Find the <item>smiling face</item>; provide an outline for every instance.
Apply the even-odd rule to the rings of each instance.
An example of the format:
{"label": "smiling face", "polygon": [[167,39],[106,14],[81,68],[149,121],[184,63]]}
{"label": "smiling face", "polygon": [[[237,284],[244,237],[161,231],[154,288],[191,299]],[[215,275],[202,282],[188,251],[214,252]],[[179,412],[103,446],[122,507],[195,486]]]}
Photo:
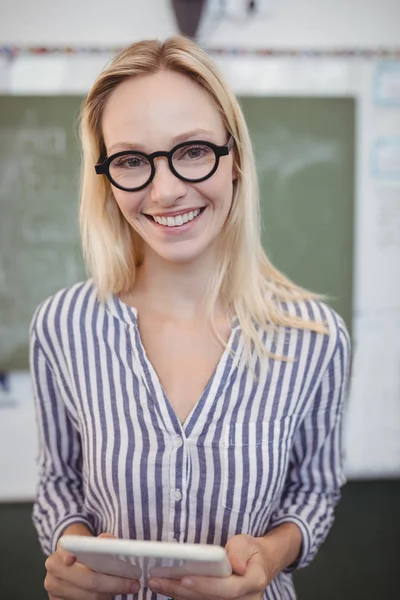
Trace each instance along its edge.
{"label": "smiling face", "polygon": [[[132,192],[124,191],[113,186],[114,197],[123,215],[143,240],[145,255],[152,251],[165,260],[176,262],[194,261],[215,249],[217,239],[227,218],[232,202],[234,173],[232,151],[229,155],[221,157],[217,171],[207,180],[197,183],[184,182],[172,173],[165,157],[155,157],[155,177],[143,190]],[[208,141],[217,145],[227,145],[228,135],[218,109],[209,95],[194,82],[184,75],[169,71],[161,71],[155,74],[132,78],[122,83],[111,93],[104,110],[102,125],[105,144],[108,156],[124,150],[136,150],[149,154],[159,151],[169,151],[179,143],[194,140]],[[196,160],[199,151],[194,149],[188,158]],[[138,162],[132,161],[129,166],[135,166]]]}

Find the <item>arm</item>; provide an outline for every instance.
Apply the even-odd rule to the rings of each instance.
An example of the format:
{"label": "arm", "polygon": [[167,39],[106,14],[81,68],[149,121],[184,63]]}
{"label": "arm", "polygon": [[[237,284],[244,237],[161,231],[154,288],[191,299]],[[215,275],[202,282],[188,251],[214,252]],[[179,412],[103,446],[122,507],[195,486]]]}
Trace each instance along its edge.
{"label": "arm", "polygon": [[[283,545],[281,561],[278,556],[276,568],[291,570],[296,567],[303,567],[311,562],[330,530],[334,517],[334,508],[340,498],[340,488],[345,480],[342,468],[342,450],[341,443],[342,415],[348,384],[349,362],[349,338],[343,323],[339,322],[336,344],[333,354],[311,406],[295,437],[287,479],[279,507],[272,514],[270,527],[274,528],[283,524],[295,524],[295,528],[273,538],[273,529],[266,535],[263,543],[269,554],[275,543]],[[295,555],[294,549],[298,546],[296,529],[300,530],[302,539],[301,548]]]}
{"label": "arm", "polygon": [[50,555],[56,548],[58,539],[65,530],[74,524],[80,524],[89,532],[93,532],[93,525],[83,506],[81,467],[82,462],[80,436],[67,411],[53,370],[33,330],[31,336],[31,351],[30,355],[39,442],[39,454],[38,459],[39,481],[33,512],[33,521],[38,533],[40,543],[45,554]]}
{"label": "arm", "polygon": [[39,438],[39,485],[33,513],[33,518],[43,550],[48,557],[45,563],[46,575],[44,586],[50,598],[60,598],[82,600],[95,597],[110,598],[120,594],[138,593],[140,586],[138,581],[94,572],[76,561],[73,555],[56,545],[61,534],[74,535],[93,535],[93,528],[89,514],[85,512],[83,500],[81,469],[82,459],[80,438],[77,426],[73,424],[73,416],[66,410],[65,401],[53,370],[34,331],[31,338],[31,363]]}
{"label": "arm", "polygon": [[260,551],[264,559],[264,563],[267,567],[267,572],[268,582],[270,582],[282,571],[286,569],[297,560],[301,551],[302,543],[302,534],[300,528],[293,523],[289,522],[275,527],[264,536],[258,539],[260,547]]}

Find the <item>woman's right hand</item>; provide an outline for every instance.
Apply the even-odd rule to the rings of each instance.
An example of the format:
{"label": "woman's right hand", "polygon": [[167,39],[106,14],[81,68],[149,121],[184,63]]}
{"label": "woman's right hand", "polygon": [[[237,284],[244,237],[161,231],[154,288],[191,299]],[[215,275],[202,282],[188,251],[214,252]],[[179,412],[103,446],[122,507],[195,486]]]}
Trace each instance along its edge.
{"label": "woman's right hand", "polygon": [[[73,554],[65,550],[58,545],[57,550],[46,559],[45,567],[47,571],[44,586],[49,596],[49,600],[109,600],[119,594],[136,594],[140,588],[138,580],[129,579],[121,577],[108,575],[93,571],[81,563],[77,562]],[[98,537],[114,537],[107,534]]]}

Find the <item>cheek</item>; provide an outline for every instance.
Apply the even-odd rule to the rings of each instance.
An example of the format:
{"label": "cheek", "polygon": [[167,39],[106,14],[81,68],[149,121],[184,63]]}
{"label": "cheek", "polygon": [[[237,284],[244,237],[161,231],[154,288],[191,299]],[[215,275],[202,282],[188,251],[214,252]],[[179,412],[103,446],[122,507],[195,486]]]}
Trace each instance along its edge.
{"label": "cheek", "polygon": [[118,189],[113,190],[115,200],[121,211],[125,215],[133,216],[133,213],[139,211],[142,203],[142,194],[131,192],[125,192]]}
{"label": "cheek", "polygon": [[232,202],[233,194],[233,183],[231,173],[226,173],[217,171],[210,179],[198,184],[197,190],[213,204],[216,209],[224,211],[228,211]]}

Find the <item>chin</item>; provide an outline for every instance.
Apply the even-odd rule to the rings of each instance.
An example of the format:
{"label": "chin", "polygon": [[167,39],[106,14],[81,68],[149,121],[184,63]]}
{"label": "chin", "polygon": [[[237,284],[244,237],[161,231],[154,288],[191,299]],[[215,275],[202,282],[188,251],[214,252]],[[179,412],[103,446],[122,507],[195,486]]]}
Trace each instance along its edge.
{"label": "chin", "polygon": [[177,264],[187,264],[195,261],[200,258],[201,254],[195,253],[171,253],[169,254],[159,254],[160,258],[161,258],[167,262]]}
{"label": "chin", "polygon": [[159,257],[167,262],[178,264],[185,264],[190,263],[196,261],[206,254],[206,248],[200,247],[187,248],[179,247],[179,243],[176,248],[164,249],[154,249]]}

